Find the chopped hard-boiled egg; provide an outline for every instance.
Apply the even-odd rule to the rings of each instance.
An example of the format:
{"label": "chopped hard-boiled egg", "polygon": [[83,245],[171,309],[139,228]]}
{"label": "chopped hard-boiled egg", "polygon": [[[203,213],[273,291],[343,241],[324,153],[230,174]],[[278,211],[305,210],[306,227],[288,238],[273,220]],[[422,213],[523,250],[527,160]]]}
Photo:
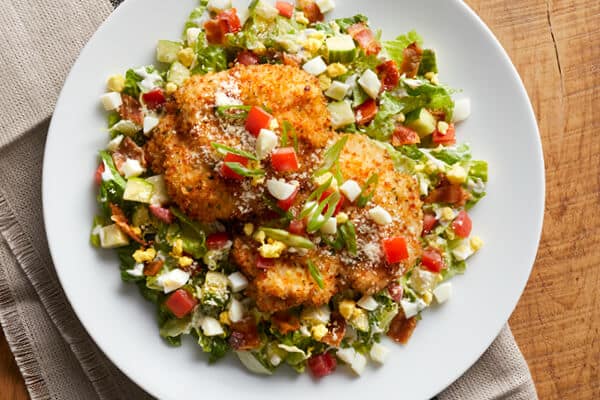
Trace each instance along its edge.
{"label": "chopped hard-boiled egg", "polygon": [[136,277],[141,277],[143,276],[144,264],[142,263],[136,263],[132,269],[127,269],[126,272],[130,275]]}
{"label": "chopped hard-boiled egg", "polygon": [[288,183],[282,180],[279,180],[272,178],[266,181],[268,192],[278,200],[284,200],[289,198],[294,192],[298,188],[298,184]]}
{"label": "chopped hard-boiled egg", "polygon": [[350,300],[344,300],[339,303],[338,309],[339,308],[340,313],[346,320],[350,320],[356,308],[356,304],[354,301]]}
{"label": "chopped hard-boiled egg", "polygon": [[341,212],[336,215],[336,220],[338,224],[342,224],[346,223],[349,219],[349,215],[344,212]]}
{"label": "chopped hard-boiled egg", "polygon": [[446,174],[447,179],[452,183],[456,184],[460,184],[465,182],[467,178],[468,174],[468,173],[465,168],[464,168],[457,164],[454,164]]}
{"label": "chopped hard-boiled egg", "polygon": [[346,180],[340,187],[340,191],[350,202],[354,202],[360,194],[362,190],[360,186],[356,181],[352,180]]}
{"label": "chopped hard-boiled egg", "polygon": [[229,318],[231,322],[238,322],[243,319],[244,311],[244,306],[241,302],[234,298],[232,298],[229,307]]}
{"label": "chopped hard-boiled egg", "polygon": [[174,269],[161,275],[157,279],[157,284],[163,288],[164,293],[169,293],[185,285],[190,277],[189,273],[180,269]]}
{"label": "chopped hard-boiled egg", "polygon": [[321,233],[332,235],[336,234],[337,230],[337,219],[334,217],[330,217],[323,225],[320,229]]}
{"label": "chopped hard-boiled egg", "polygon": [[123,164],[121,168],[125,178],[129,179],[131,177],[135,177],[140,175],[145,172],[145,168],[141,165],[139,161],[134,159],[127,159]]}
{"label": "chopped hard-boiled egg", "polygon": [[206,316],[202,319],[201,326],[204,336],[216,336],[224,334],[224,331],[219,321],[214,318]]}
{"label": "chopped hard-boiled egg", "polygon": [[188,46],[193,47],[194,47],[198,39],[199,34],[202,32],[202,28],[191,27],[186,30],[186,39]]}
{"label": "chopped hard-boiled egg", "polygon": [[156,256],[156,250],[151,247],[145,250],[139,249],[135,251],[132,257],[138,263],[142,263],[148,261],[152,261]]}
{"label": "chopped hard-boiled egg", "polygon": [[302,321],[313,325],[318,324],[326,324],[330,321],[331,312],[327,304],[319,307],[312,307],[303,309],[301,316]]}
{"label": "chopped hard-boiled egg", "polygon": [[322,57],[318,56],[306,62],[302,67],[304,71],[312,75],[318,76],[319,75],[326,71],[327,67]]}
{"label": "chopped hard-boiled egg", "polygon": [[108,142],[107,149],[110,151],[116,151],[124,138],[124,136],[122,135],[118,135]]}
{"label": "chopped hard-boiled egg", "polygon": [[369,354],[371,359],[376,362],[381,364],[385,363],[385,361],[390,352],[389,348],[386,347],[379,343],[374,343],[371,349]]}
{"label": "chopped hard-boiled egg", "polygon": [[153,116],[145,116],[143,122],[143,133],[146,134],[150,133],[158,124],[159,123],[159,119]]}
{"label": "chopped hard-boiled egg", "polygon": [[279,258],[283,252],[287,247],[283,242],[274,240],[270,243],[265,243],[260,246],[258,250],[260,255],[265,258]]}
{"label": "chopped hard-boiled egg", "polygon": [[443,303],[448,300],[449,300],[452,295],[452,286],[451,282],[446,282],[437,286],[433,291],[433,295],[438,303]]}
{"label": "chopped hard-boiled egg", "polygon": [[474,251],[478,251],[479,250],[483,247],[484,243],[482,239],[478,236],[472,236],[469,240],[471,247]]}
{"label": "chopped hard-boiled egg", "polygon": [[381,88],[381,83],[377,75],[372,70],[368,69],[361,75],[362,76],[358,79],[358,83],[367,94],[373,99],[377,98]]}
{"label": "chopped hard-boiled egg", "polygon": [[328,331],[327,327],[323,324],[320,324],[313,326],[311,331],[313,339],[317,340],[317,341],[322,339],[326,334],[327,336]]}
{"label": "chopped hard-boiled egg", "polygon": [[406,300],[401,300],[400,304],[404,312],[406,318],[410,318],[416,315],[421,311],[427,307],[427,305],[422,299],[418,299],[414,302]]}
{"label": "chopped hard-boiled egg", "polygon": [[333,81],[329,87],[325,92],[325,95],[335,100],[339,101],[344,99],[350,88],[350,85],[337,81]]}
{"label": "chopped hard-boiled egg", "polygon": [[380,206],[376,206],[368,211],[369,218],[379,225],[383,226],[388,225],[392,222],[392,218],[388,211]]}
{"label": "chopped hard-boiled egg", "polygon": [[214,12],[219,12],[219,11],[228,9],[232,7],[232,1],[230,0],[209,0],[207,6],[208,10]]}
{"label": "chopped hard-boiled egg", "polygon": [[193,259],[190,257],[186,256],[182,256],[177,259],[178,265],[183,268],[191,266],[193,263]]}
{"label": "chopped hard-boiled egg", "polygon": [[475,251],[467,240],[462,240],[459,245],[452,250],[452,253],[456,259],[460,261],[465,260],[472,255]]}
{"label": "chopped hard-boiled egg", "polygon": [[193,49],[189,47],[181,49],[177,54],[177,57],[180,63],[186,67],[188,67],[188,68],[192,65],[194,61],[196,56]]}
{"label": "chopped hard-boiled egg", "polygon": [[367,362],[366,357],[359,353],[353,348],[348,348],[339,349],[336,353],[336,356],[349,365],[352,370],[358,375],[360,375],[364,372]]}
{"label": "chopped hard-boiled egg", "polygon": [[110,75],[107,81],[107,89],[113,92],[120,92],[124,89],[125,83],[125,77],[120,74]]}
{"label": "chopped hard-boiled egg", "polygon": [[333,0],[316,0],[315,2],[322,14],[323,13],[324,14],[334,9],[335,8],[335,4]]}
{"label": "chopped hard-boiled egg", "polygon": [[247,279],[241,272],[237,271],[229,275],[228,278],[229,284],[231,288],[234,293],[239,292],[245,289],[248,285],[248,281]]}
{"label": "chopped hard-boiled egg", "polygon": [[276,133],[269,129],[261,129],[257,138],[256,143],[256,152],[259,159],[263,159],[267,157],[273,150],[277,146],[278,142],[278,137]]}
{"label": "chopped hard-boiled egg", "polygon": [[471,103],[469,98],[462,98],[455,101],[455,105],[453,115],[453,122],[460,122],[465,120],[470,117],[471,111]]}
{"label": "chopped hard-boiled egg", "polygon": [[379,305],[379,304],[372,296],[368,295],[364,295],[357,303],[358,306],[366,310],[371,311],[375,310]]}
{"label": "chopped hard-boiled egg", "polygon": [[335,78],[339,76],[343,75],[348,72],[348,71],[347,67],[340,63],[334,63],[327,66],[327,73],[331,78]]}
{"label": "chopped hard-boiled egg", "polygon": [[276,18],[279,12],[275,7],[263,0],[259,0],[255,6],[254,10],[255,14],[262,18],[266,20],[272,20]]}
{"label": "chopped hard-boiled egg", "polygon": [[330,187],[334,189],[338,189],[337,182],[337,181],[330,172],[327,172],[323,174],[315,177],[314,181],[317,186],[320,186],[324,184],[330,179],[331,179]]}
{"label": "chopped hard-boiled egg", "polygon": [[352,315],[350,319],[350,323],[357,329],[361,331],[365,332],[369,331],[369,323],[368,316],[365,310],[359,308],[355,308]]}
{"label": "chopped hard-boiled egg", "polygon": [[100,98],[101,102],[103,106],[106,111],[110,111],[118,109],[122,104],[121,93],[114,91],[116,92],[110,92],[103,94]]}

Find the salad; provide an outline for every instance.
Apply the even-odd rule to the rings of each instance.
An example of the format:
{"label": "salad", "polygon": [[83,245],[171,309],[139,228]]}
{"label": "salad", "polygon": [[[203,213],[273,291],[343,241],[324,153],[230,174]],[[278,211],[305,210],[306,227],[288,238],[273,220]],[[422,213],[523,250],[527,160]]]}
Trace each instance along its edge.
{"label": "salad", "polygon": [[468,143],[457,143],[457,126],[470,115],[469,99],[453,100],[454,90],[439,82],[436,54],[414,30],[385,42],[363,14],[326,21],[324,16],[335,7],[333,0],[300,0],[295,4],[282,1],[253,0],[246,11],[233,8],[230,0],[201,0],[185,23],[180,40],[159,40],[155,65],[137,66],[109,77],[101,102],[107,113],[109,137],[95,174],[100,209],[92,225],[91,244],[118,252],[122,280],[136,284],[144,298],[157,305],[159,333],[170,345],[179,346],[186,335],[196,341],[211,363],[234,351],[244,366],[255,373],[270,374],[283,364],[319,377],[331,374],[340,361],[360,376],[369,361],[384,364],[390,349],[383,336],[406,345],[425,309],[448,301],[453,293],[450,278],[466,271],[466,260],[484,245],[481,239],[473,234],[469,210],[486,195],[487,162],[473,159]]}

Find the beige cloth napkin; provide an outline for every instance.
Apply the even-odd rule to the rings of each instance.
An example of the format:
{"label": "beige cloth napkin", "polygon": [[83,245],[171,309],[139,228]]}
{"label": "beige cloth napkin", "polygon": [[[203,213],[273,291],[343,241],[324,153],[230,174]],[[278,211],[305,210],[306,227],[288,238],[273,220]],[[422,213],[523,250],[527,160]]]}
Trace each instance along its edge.
{"label": "beige cloth napkin", "polygon": [[[119,371],[94,344],[74,314],[57,279],[47,246],[41,210],[41,180],[43,151],[49,118],[64,78],[83,45],[112,9],[113,4],[106,0],[7,0],[0,15],[0,59],[4,78],[0,82],[0,270],[0,322],[24,378],[32,399],[145,399],[150,397]],[[526,363],[509,329],[505,327],[491,346],[469,371],[437,397],[442,400],[467,399],[536,399],[537,395]]]}

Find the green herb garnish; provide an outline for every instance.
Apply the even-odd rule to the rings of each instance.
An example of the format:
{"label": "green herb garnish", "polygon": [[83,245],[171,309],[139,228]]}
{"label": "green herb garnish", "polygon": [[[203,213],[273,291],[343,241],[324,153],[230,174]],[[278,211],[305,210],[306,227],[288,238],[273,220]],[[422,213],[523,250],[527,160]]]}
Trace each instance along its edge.
{"label": "green herb garnish", "polygon": [[348,139],[348,136],[344,136],[336,142],[336,143],[326,150],[323,156],[323,163],[319,169],[315,171],[314,176],[319,176],[324,174],[330,170],[337,162],[344,147]]}
{"label": "green herb garnish", "polygon": [[215,110],[218,115],[222,117],[228,117],[232,118],[243,119],[247,118],[248,113],[252,106],[240,105],[225,105],[223,106],[219,106],[215,107]]}
{"label": "green herb garnish", "polygon": [[244,151],[240,149],[236,149],[225,145],[214,142],[212,142],[211,145],[214,149],[218,151],[220,154],[225,155],[229,153],[241,156],[246,158],[250,160],[258,161],[258,157],[255,155],[249,152]]}
{"label": "green herb garnish", "polygon": [[265,173],[265,171],[261,169],[250,169],[244,166],[238,162],[225,162],[225,165],[231,169],[234,172],[241,176],[248,177],[263,176]]}
{"label": "green herb garnish", "polygon": [[[319,200],[322,195],[331,185],[333,178],[334,177],[330,177],[326,182],[319,186],[318,186],[316,190],[310,194],[306,201],[306,203],[308,203],[313,200]],[[311,207],[309,208],[305,208],[301,213],[298,219],[302,219],[308,216],[314,208],[315,207]]]}
{"label": "green herb garnish", "polygon": [[262,227],[258,229],[264,232],[267,236],[273,239],[280,241],[289,246],[299,248],[310,249],[314,249],[315,247],[314,243],[308,239],[302,236],[292,234],[285,230],[272,228]]}
{"label": "green herb garnish", "polygon": [[[358,207],[365,207],[370,200],[371,200],[374,195],[376,187],[378,183],[379,177],[377,173],[375,173],[370,176],[362,187],[361,192],[358,198],[356,203]],[[367,191],[371,186],[372,186],[371,190]]]}
{"label": "green herb garnish", "polygon": [[348,251],[352,256],[356,256],[357,254],[356,232],[354,224],[350,221],[345,222],[347,223],[342,224],[339,228],[340,233],[344,241],[346,247]]}
{"label": "green herb garnish", "polygon": [[[340,199],[340,192],[334,191],[322,201],[320,202],[315,211],[311,216],[308,222],[307,227],[307,232],[313,233],[319,230],[332,216],[335,211],[336,206]],[[322,211],[327,208],[325,215],[321,215]]]}
{"label": "green herb garnish", "polygon": [[312,277],[320,288],[323,289],[324,287],[323,279],[320,271],[317,267],[312,261],[313,260],[308,260],[307,263],[308,268],[310,273]]}

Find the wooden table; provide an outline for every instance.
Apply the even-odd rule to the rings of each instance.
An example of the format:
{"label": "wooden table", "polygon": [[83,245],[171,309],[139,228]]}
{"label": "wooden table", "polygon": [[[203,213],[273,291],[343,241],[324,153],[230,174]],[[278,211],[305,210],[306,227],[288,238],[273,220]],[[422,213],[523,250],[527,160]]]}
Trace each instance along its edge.
{"label": "wooden table", "polygon": [[[600,399],[600,66],[600,0],[466,0],[496,34],[519,70],[535,110],[543,143],[546,165],[547,192],[544,229],[536,263],[525,292],[510,321],[515,336],[529,364],[541,399]],[[27,398],[22,379],[0,333],[0,399],[18,400]]]}

